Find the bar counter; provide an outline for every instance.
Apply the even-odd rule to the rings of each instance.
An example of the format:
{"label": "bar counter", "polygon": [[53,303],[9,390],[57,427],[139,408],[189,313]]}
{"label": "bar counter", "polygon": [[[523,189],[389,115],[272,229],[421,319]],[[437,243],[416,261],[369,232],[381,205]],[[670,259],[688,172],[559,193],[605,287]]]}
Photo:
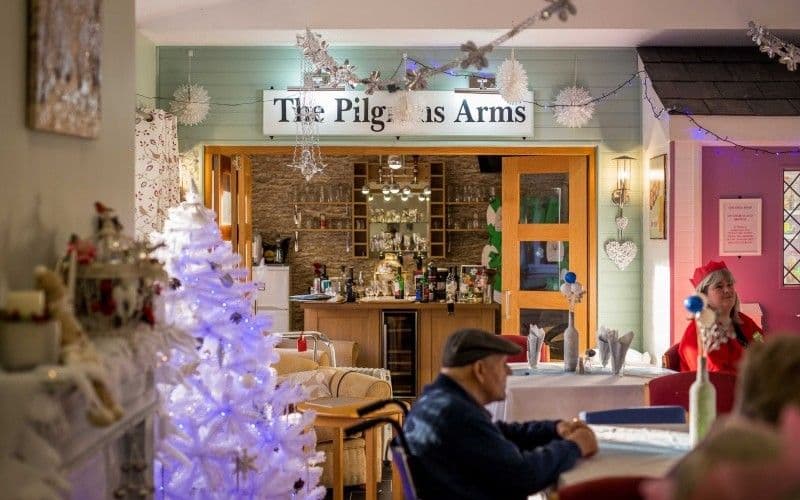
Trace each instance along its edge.
{"label": "bar counter", "polygon": [[306,302],[301,304],[304,314],[304,326],[306,330],[319,331],[336,340],[348,340],[358,342],[360,349],[357,366],[384,367],[384,312],[416,311],[416,357],[415,362],[417,395],[423,386],[431,382],[440,369],[442,347],[445,340],[453,331],[462,328],[477,328],[496,333],[496,322],[499,304],[484,304],[456,303],[453,315],[448,315],[446,303],[422,303],[403,300],[371,300],[352,303]]}

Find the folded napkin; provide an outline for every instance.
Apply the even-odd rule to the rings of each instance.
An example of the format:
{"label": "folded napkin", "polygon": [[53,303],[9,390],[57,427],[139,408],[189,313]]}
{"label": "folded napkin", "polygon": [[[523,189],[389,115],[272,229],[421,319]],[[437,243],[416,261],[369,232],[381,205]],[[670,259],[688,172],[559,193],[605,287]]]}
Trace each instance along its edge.
{"label": "folded napkin", "polygon": [[604,368],[606,366],[610,357],[610,346],[608,341],[609,335],[613,333],[613,338],[617,337],[617,330],[611,330],[602,325],[598,328],[597,335],[597,344],[601,363]]}
{"label": "folded napkin", "polygon": [[629,331],[623,335],[614,335],[607,339],[611,353],[611,360],[612,370],[614,374],[619,374],[625,362],[626,354],[634,335],[633,331]]}
{"label": "folded napkin", "polygon": [[528,348],[528,358],[529,366],[533,368],[536,367],[540,358],[540,353],[545,337],[545,332],[543,328],[539,328],[536,324],[530,324],[527,338]]}

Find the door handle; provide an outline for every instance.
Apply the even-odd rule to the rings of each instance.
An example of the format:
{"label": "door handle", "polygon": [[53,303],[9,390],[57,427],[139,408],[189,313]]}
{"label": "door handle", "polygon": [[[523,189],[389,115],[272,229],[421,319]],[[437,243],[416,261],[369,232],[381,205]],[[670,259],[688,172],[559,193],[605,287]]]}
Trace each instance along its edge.
{"label": "door handle", "polygon": [[505,308],[505,319],[510,320],[511,318],[510,311],[510,307],[511,291],[506,289],[505,296],[504,304]]}

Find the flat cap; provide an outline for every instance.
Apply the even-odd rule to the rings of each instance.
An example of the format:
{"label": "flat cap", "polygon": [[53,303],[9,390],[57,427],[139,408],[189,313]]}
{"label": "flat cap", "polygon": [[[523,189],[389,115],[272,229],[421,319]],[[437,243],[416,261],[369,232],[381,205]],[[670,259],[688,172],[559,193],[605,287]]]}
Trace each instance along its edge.
{"label": "flat cap", "polygon": [[518,354],[522,351],[520,347],[498,335],[478,329],[469,328],[456,331],[446,340],[443,350],[442,367],[455,367],[467,365],[493,354],[505,354],[509,355]]}

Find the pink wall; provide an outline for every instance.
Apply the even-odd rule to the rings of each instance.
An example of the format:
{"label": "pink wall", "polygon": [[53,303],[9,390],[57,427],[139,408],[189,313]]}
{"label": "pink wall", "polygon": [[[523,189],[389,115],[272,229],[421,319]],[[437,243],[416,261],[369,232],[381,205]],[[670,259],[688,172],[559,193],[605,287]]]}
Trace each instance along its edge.
{"label": "pink wall", "polygon": [[796,315],[800,314],[800,287],[786,287],[782,286],[783,258],[783,169],[800,169],[800,157],[794,155],[776,156],[738,150],[732,147],[703,147],[702,152],[702,262],[719,259],[719,198],[762,198],[762,256],[744,257],[727,256],[723,258],[737,280],[736,287],[742,302],[759,302],[764,312],[764,328],[769,332],[792,332],[800,334],[800,319]]}

